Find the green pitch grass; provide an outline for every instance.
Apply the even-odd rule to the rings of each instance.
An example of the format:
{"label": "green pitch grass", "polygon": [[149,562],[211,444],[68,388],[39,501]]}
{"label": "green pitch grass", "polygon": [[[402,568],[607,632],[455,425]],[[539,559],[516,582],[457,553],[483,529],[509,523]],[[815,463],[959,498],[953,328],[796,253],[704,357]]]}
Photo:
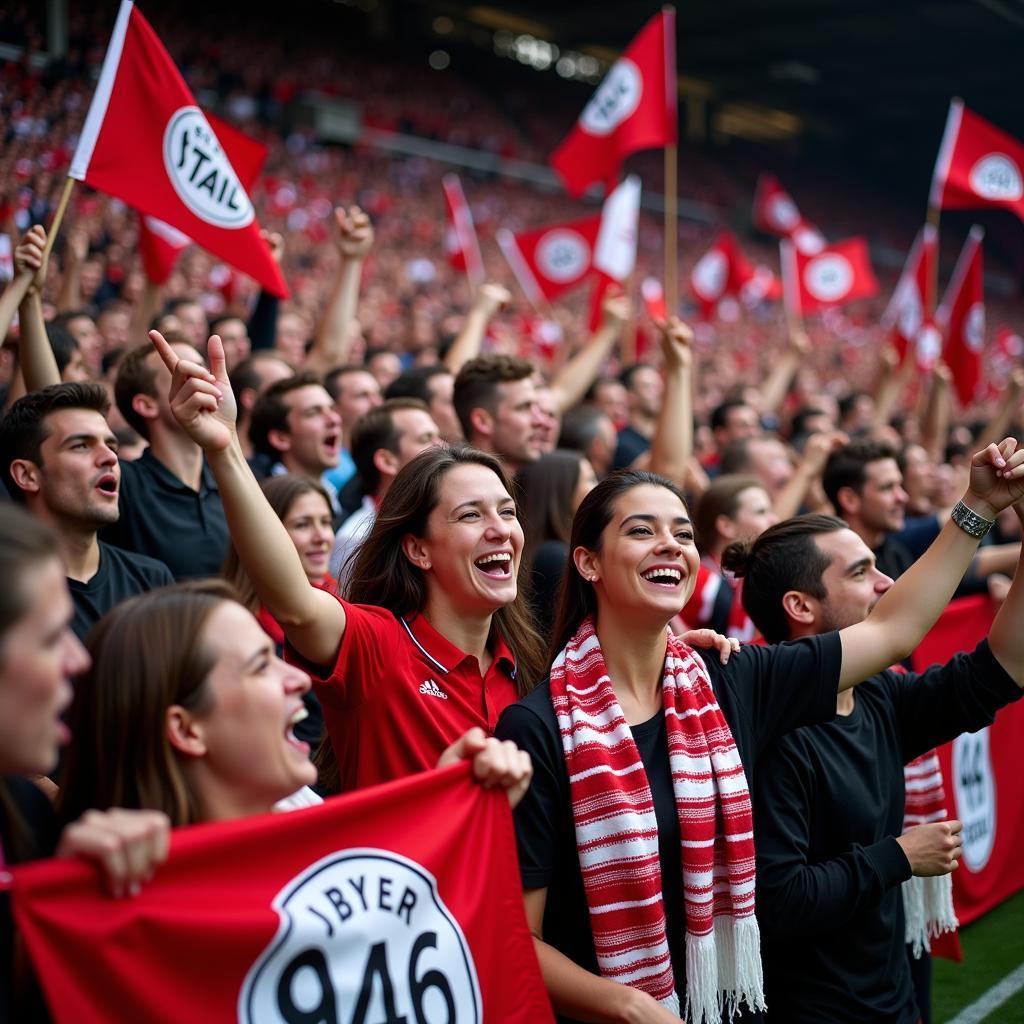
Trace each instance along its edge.
{"label": "green pitch grass", "polygon": [[[1024,892],[1021,892],[960,932],[965,962],[958,964],[940,959],[934,960],[933,993],[933,1021],[937,1024],[945,1024],[1024,962]],[[1024,989],[984,1019],[985,1024],[1024,1024]]]}

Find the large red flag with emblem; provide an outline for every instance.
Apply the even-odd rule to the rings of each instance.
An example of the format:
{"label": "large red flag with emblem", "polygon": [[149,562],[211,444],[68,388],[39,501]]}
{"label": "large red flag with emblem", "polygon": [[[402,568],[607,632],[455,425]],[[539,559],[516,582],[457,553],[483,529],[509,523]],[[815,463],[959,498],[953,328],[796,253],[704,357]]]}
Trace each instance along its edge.
{"label": "large red flag with emblem", "polygon": [[917,236],[907,259],[904,269],[882,318],[882,325],[892,331],[893,342],[902,361],[908,351],[916,351],[920,333],[934,313],[934,286],[937,255],[937,233],[933,225],[925,225]]}
{"label": "large red flag with emblem", "polygon": [[961,405],[968,406],[975,400],[982,377],[982,365],[985,342],[985,310],[983,284],[982,247],[983,229],[973,226],[965,242],[945,294],[936,315],[936,320],[944,339],[943,358],[951,371],[956,392]]}
{"label": "large red flag with emblem", "polygon": [[984,207],[999,207],[1011,210],[1024,221],[1024,145],[986,120],[967,109],[959,99],[951,101],[944,133],[934,172],[930,198],[931,205],[941,209],[974,209]]}
{"label": "large red flag with emblem", "polygon": [[725,295],[740,295],[744,287],[753,279],[755,271],[740,248],[738,241],[731,231],[721,231],[712,245],[695,264],[690,276],[690,287],[700,306],[703,320],[710,320],[718,303]]}
{"label": "large red flag with emblem", "polygon": [[90,109],[69,172],[70,176],[121,199],[140,212],[162,220],[281,297],[288,297],[287,287],[266,243],[261,239],[253,205],[217,135],[154,32],[130,0],[123,0]]}
{"label": "large red flag with emblem", "polygon": [[[191,239],[165,222],[148,215],[141,215],[139,222],[139,249],[147,278],[155,284],[164,284],[171,273],[179,255],[191,243]],[[206,114],[208,119],[246,191],[251,191],[266,159],[268,148],[212,114]]]}
{"label": "large red flag with emblem", "polygon": [[601,216],[595,216],[515,234],[506,229],[499,230],[496,236],[499,245],[527,297],[535,307],[540,307],[577,287],[586,280],[592,271],[594,251],[601,225]]}
{"label": "large red flag with emblem", "polygon": [[781,261],[784,298],[789,312],[798,315],[804,315],[844,304],[856,299],[869,298],[876,294],[879,286],[871,267],[867,243],[862,237],[855,237],[829,246],[814,256],[800,252],[793,243],[786,241],[780,242],[782,250]]}
{"label": "large red flag with emblem", "polygon": [[484,282],[485,271],[470,207],[466,200],[458,175],[448,173],[441,179],[446,202],[447,220],[445,235],[445,251],[451,266],[466,273],[471,285],[478,286]]}
{"label": "large red flag with emblem", "polygon": [[584,109],[571,132],[551,157],[551,163],[572,196],[579,196],[594,182],[605,182],[610,190],[618,180],[620,166],[625,157],[636,151],[674,144],[677,140],[677,92],[675,42],[675,12],[666,10],[654,16],[611,68]]}
{"label": "large red flag with emblem", "polygon": [[762,172],[759,176],[755,191],[752,219],[755,227],[769,234],[788,239],[802,252],[812,254],[821,251],[827,243],[821,232],[810,222],[803,217],[791,195],[785,190],[777,178],[769,172]]}
{"label": "large red flag with emblem", "polygon": [[114,899],[102,895],[92,866],[73,860],[45,861],[14,869],[13,908],[56,1024],[107,1024],[111,1021],[144,1021],[148,1024],[294,1024],[298,1022],[457,1021],[461,1024],[550,1024],[553,1019],[524,912],[511,817],[505,795],[472,783],[466,764],[333,798],[318,808],[175,830],[169,860],[136,898]]}

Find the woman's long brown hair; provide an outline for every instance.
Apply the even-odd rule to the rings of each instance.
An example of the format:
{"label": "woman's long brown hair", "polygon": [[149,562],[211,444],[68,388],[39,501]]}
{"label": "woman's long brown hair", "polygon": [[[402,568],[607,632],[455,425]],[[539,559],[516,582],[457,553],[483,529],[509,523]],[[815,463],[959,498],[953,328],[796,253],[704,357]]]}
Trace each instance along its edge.
{"label": "woman's long brown hair", "polygon": [[222,580],[207,580],[164,587],[128,600],[105,615],[86,638],[93,666],[78,679],[68,718],[73,737],[63,766],[57,809],[63,824],[74,820],[91,807],[102,810],[114,807],[165,811],[174,827],[199,821],[199,806],[166,733],[166,711],[174,704],[202,713],[213,702],[206,680],[215,663],[214,653],[199,639],[210,616],[224,601],[235,600],[234,591]]}
{"label": "woman's long brown hair", "polygon": [[[492,471],[510,495],[514,494],[511,483],[499,461],[491,455],[465,445],[429,448],[410,461],[398,474],[383,499],[371,532],[352,558],[346,597],[350,602],[385,607],[397,617],[413,615],[425,608],[427,596],[425,575],[404,554],[402,543],[406,535],[424,537],[429,516],[439,502],[441,481],[449,471],[460,465],[479,465]],[[499,633],[516,660],[516,689],[521,697],[530,691],[546,671],[542,645],[524,596],[524,581],[529,571],[524,559],[520,566],[517,597],[513,603],[494,611],[491,628]],[[319,774],[319,787],[326,792],[338,791],[338,769],[329,738],[325,736],[314,758]]]}

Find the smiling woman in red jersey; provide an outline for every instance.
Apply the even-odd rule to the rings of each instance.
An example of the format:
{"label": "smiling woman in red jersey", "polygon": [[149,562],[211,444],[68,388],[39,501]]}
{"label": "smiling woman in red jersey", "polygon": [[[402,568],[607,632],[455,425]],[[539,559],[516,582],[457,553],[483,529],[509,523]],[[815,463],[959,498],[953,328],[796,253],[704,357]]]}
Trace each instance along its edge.
{"label": "smiling woman in red jersey", "polygon": [[284,630],[288,656],[311,674],[340,771],[339,788],[351,789],[431,768],[449,745],[474,726],[491,734],[502,710],[524,693],[541,672],[539,645],[517,587],[523,538],[509,484],[497,459],[471,449],[432,449],[419,455],[399,473],[380,505],[374,526],[352,568],[349,601],[311,586],[295,545],[261,492],[242,455],[235,431],[235,406],[217,337],[210,338],[210,371],[180,358],[155,331],[152,339],[173,376],[170,403],[178,422],[204,449],[224,501],[233,543],[262,603]]}

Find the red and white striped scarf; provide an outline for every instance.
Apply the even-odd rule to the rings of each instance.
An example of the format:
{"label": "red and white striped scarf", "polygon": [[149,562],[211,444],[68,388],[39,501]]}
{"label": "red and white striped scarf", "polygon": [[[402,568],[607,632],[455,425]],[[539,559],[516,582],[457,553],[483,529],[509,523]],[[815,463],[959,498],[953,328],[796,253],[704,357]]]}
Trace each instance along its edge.
{"label": "red and white striped scarf", "polygon": [[[588,617],[554,662],[550,683],[552,702],[558,720],[569,777],[577,844],[598,964],[603,977],[641,989],[678,1014],[679,1008],[666,932],[657,827],[652,795],[636,744],[611,686],[592,617]],[[681,836],[681,861],[686,917],[686,1021],[719,1023],[723,1010],[733,1013],[744,1001],[753,1009],[765,1009],[758,926],[754,911],[755,865],[751,803],[743,767],[730,729],[718,705],[703,660],[677,638],[668,633],[663,688],[670,763]]]}
{"label": "red and white striped scarf", "polygon": [[[952,899],[952,875],[932,877],[913,877],[903,883],[902,892],[905,915],[905,939],[917,958],[930,949],[930,941],[943,933],[956,930],[958,926]],[[905,808],[903,832],[912,827],[949,819],[938,753],[933,749],[904,766],[905,790]]]}

